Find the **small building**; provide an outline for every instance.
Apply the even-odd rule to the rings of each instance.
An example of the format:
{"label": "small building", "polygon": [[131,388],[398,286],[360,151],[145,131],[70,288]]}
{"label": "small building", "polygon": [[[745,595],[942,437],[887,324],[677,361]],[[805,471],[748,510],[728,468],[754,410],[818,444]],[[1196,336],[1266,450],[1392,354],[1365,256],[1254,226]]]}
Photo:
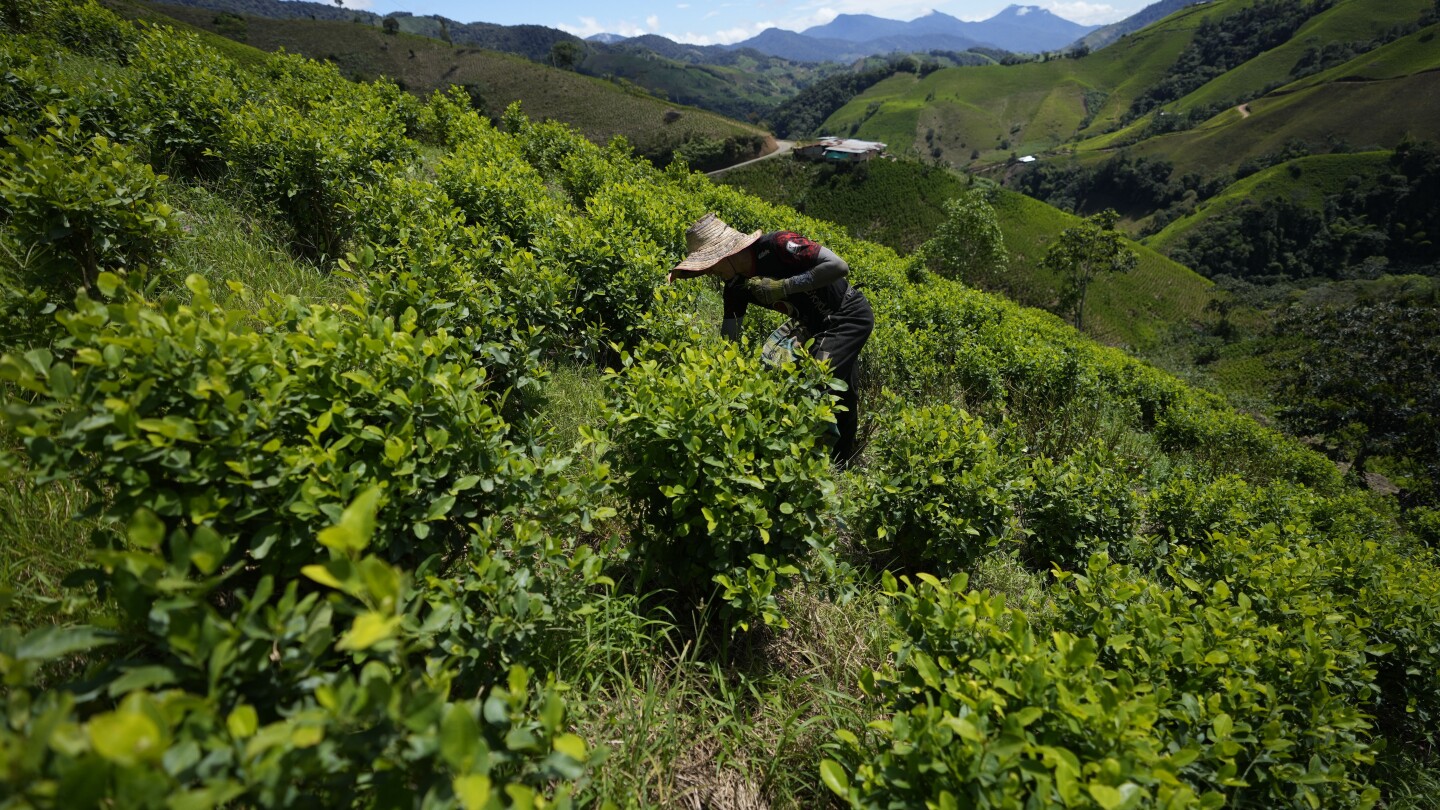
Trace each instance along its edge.
{"label": "small building", "polygon": [[886,148],[885,143],[830,137],[823,137],[817,141],[797,146],[793,151],[798,159],[807,160],[851,163],[868,161],[883,154]]}
{"label": "small building", "polygon": [[1038,159],[1032,155],[1027,155],[1022,157],[1018,158],[1018,163],[1030,163],[1034,162]]}

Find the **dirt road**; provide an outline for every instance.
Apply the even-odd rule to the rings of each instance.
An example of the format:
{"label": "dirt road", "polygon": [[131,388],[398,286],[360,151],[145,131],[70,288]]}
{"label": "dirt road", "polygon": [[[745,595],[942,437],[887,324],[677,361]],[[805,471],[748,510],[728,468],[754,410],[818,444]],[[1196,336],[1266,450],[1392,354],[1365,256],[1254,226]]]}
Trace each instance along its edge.
{"label": "dirt road", "polygon": [[776,150],[760,157],[707,173],[707,176],[714,177],[736,168],[749,165],[764,160],[788,153],[792,150],[795,142],[787,140],[782,140],[776,139],[777,146]]}

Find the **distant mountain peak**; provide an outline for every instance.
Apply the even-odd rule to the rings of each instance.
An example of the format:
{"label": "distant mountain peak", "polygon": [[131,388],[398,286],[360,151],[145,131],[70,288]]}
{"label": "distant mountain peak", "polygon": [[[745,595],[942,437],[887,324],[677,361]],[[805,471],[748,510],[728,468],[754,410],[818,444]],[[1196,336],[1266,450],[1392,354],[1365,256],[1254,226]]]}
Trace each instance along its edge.
{"label": "distant mountain peak", "polygon": [[615,44],[626,40],[629,37],[611,33],[599,33],[586,38],[586,41],[597,42],[603,44]]}

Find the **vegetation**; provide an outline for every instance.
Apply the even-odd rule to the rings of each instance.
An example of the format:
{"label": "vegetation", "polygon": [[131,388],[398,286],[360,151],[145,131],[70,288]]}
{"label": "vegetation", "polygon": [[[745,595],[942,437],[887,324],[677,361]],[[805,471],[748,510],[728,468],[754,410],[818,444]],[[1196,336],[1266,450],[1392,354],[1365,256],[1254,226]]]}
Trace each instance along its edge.
{"label": "vegetation", "polygon": [[1218,19],[1206,18],[1201,21],[1187,47],[1162,78],[1133,101],[1129,112],[1132,117],[1142,115],[1156,107],[1181,98],[1200,88],[1212,79],[1287,41],[1307,19],[1333,6],[1333,0],[1261,0],[1252,6],[1240,8]]}
{"label": "vegetation", "polygon": [[962,195],[945,203],[946,220],[936,229],[935,236],[921,247],[919,254],[930,269],[948,277],[959,279],[979,288],[993,288],[1006,271],[1008,258],[993,202],[996,188],[973,187]]}
{"label": "vegetation", "polygon": [[1109,207],[1134,220],[1152,218],[1150,227],[1157,230],[1169,221],[1195,210],[1197,204],[1219,193],[1226,184],[1221,180],[1204,178],[1195,172],[1176,178],[1174,164],[1160,158],[1134,158],[1123,152],[1098,164],[1045,162],[1020,172],[1012,183],[1016,190],[1068,211],[1091,216]]}
{"label": "vegetation", "polygon": [[1077,329],[1082,329],[1085,301],[1090,284],[1102,274],[1129,272],[1138,264],[1138,256],[1123,243],[1119,234],[1113,230],[1119,215],[1112,210],[1106,210],[1089,218],[1079,226],[1064,230],[1047,249],[1041,265],[1063,279],[1060,302],[1062,310],[1069,312]]}
{"label": "vegetation", "polygon": [[[944,66],[990,64],[994,59],[980,53],[931,52],[926,59],[915,55],[892,56],[882,61],[875,59],[861,61],[863,69],[827,76],[800,90],[795,96],[784,101],[765,113],[765,118],[778,136],[784,138],[804,138],[823,134],[821,124],[850,100],[881,80],[902,72],[924,76]],[[941,58],[951,65],[941,64]]]}
{"label": "vegetation", "polygon": [[1378,468],[1388,471],[1413,501],[1430,505],[1440,504],[1440,446],[1437,442],[1436,415],[1440,413],[1440,389],[1436,349],[1440,347],[1440,327],[1435,316],[1436,301],[1413,300],[1300,310],[1291,311],[1275,330],[1297,346],[1293,365],[1277,368],[1284,418],[1299,432],[1325,436],[1360,477]]}
{"label": "vegetation", "polygon": [[[1274,277],[1302,278],[1318,276],[1336,278],[1367,266],[1374,275],[1382,268],[1437,274],[1432,235],[1440,231],[1440,147],[1433,143],[1401,143],[1388,162],[1387,171],[1377,176],[1352,175],[1341,191],[1327,195],[1320,209],[1281,199],[1268,200],[1262,205],[1240,206],[1197,227],[1174,252],[1175,257],[1209,276],[1227,275],[1239,278]],[[1290,171],[1304,173],[1300,165],[1291,165]]]}
{"label": "vegetation", "polygon": [[[520,101],[534,118],[564,121],[601,145],[620,135],[639,153],[663,166],[678,152],[693,160],[695,168],[713,169],[756,156],[767,146],[766,135],[756,127],[651,95],[632,84],[590,77],[550,66],[549,43],[538,62],[519,56],[407,33],[388,37],[380,27],[339,21],[248,17],[243,41],[251,47],[270,52],[280,50],[334,63],[349,78],[366,82],[386,78],[420,97],[458,85],[464,88],[471,105],[495,121],[512,102]],[[228,37],[212,10],[172,6],[153,6],[171,19]],[[122,9],[135,14],[144,13],[141,6],[128,6]]]}
{"label": "vegetation", "polygon": [[[164,201],[179,229],[158,241],[143,215],[106,219],[108,232],[149,245],[148,273],[99,268],[88,291],[80,265],[56,282],[27,272],[28,256],[106,255],[55,244],[39,211],[72,186],[31,182],[18,159],[0,164],[0,206],[7,327],[3,334],[3,571],[55,566],[49,543],[75,553],[64,577],[8,580],[0,626],[0,790],[15,807],[291,806],[552,807],[762,801],[784,807],[997,804],[1092,807],[1398,805],[1432,785],[1440,702],[1440,567],[1425,540],[1434,517],[1347,486],[1328,459],[1201,392],[1038,313],[939,276],[912,282],[914,263],[831,225],[672,166],[663,170],[510,106],[493,125],[461,90],[417,99],[387,82],[351,83],[334,67],[280,54],[244,67],[171,28],[127,23],[88,0],[29,0],[4,12],[3,128],[30,143],[38,165],[84,165],[99,134],[151,171],[147,194],[119,199],[97,182],[89,206],[142,214]],[[825,463],[830,381],[820,362],[766,368],[753,357],[774,319],[752,318],[739,345],[715,337],[716,289],[661,281],[684,250],[684,227],[709,210],[742,230],[796,228],[842,254],[878,313],[861,380],[874,434],[858,462],[839,476]]]}

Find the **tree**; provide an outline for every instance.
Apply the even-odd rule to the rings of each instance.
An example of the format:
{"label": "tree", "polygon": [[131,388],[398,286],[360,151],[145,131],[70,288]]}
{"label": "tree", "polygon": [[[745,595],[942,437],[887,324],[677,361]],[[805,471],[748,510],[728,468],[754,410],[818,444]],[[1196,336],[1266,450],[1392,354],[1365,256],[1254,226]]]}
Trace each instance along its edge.
{"label": "tree", "polygon": [[1060,308],[1071,315],[1076,329],[1083,329],[1083,308],[1088,286],[1100,273],[1122,273],[1131,271],[1138,263],[1138,256],[1113,227],[1120,216],[1111,208],[1087,218],[1079,225],[1064,230],[1049,247],[1041,263],[1041,267],[1061,278]]}
{"label": "tree", "polygon": [[1355,474],[1363,476],[1371,459],[1386,457],[1392,462],[1385,468],[1416,500],[1433,505],[1440,502],[1440,307],[1433,295],[1427,300],[1357,304],[1335,309],[1296,309],[1276,323],[1275,332],[1280,339],[1300,344],[1296,354],[1282,353],[1286,360],[1275,367],[1280,386],[1283,418],[1299,435],[1320,435],[1335,454],[1352,463]]}
{"label": "tree", "polygon": [[398,33],[399,29],[399,20],[392,16],[388,16],[383,19],[382,24],[385,33],[389,35],[394,35]]}
{"label": "tree", "polygon": [[567,40],[555,42],[550,51],[551,62],[556,68],[570,69],[580,62],[584,55],[584,51],[577,43]]}
{"label": "tree", "polygon": [[919,252],[930,269],[940,275],[959,279],[975,286],[996,289],[1009,259],[995,209],[991,200],[994,188],[973,188],[943,204],[947,219],[937,227],[935,236],[921,246]]}

